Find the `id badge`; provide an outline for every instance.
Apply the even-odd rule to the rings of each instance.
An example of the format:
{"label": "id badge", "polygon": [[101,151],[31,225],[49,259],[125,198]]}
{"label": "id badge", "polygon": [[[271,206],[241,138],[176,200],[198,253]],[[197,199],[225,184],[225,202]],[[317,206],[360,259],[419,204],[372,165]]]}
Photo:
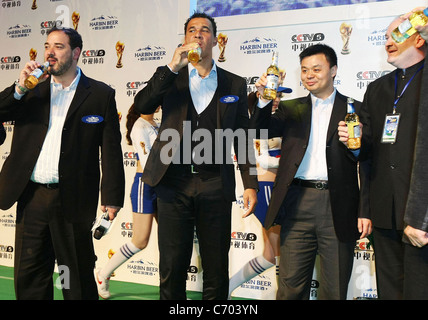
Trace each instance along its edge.
{"label": "id badge", "polygon": [[383,132],[381,142],[384,143],[388,143],[392,144],[396,142],[398,129],[399,122],[400,118],[400,114],[396,113],[394,114],[387,114],[385,120]]}

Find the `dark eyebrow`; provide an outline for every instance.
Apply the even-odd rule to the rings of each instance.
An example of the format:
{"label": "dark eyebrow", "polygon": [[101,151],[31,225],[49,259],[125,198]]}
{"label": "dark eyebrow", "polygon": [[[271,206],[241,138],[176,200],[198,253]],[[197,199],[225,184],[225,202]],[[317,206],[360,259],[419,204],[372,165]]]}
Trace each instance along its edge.
{"label": "dark eyebrow", "polygon": [[[65,44],[64,43],[57,42],[55,43],[52,44],[56,46],[58,45],[65,46]],[[49,44],[50,43],[46,42],[45,41],[44,46],[49,45]]]}
{"label": "dark eyebrow", "polygon": [[[211,31],[210,27],[205,25],[206,26],[202,26],[201,29],[202,30],[206,30]],[[188,29],[189,31],[193,29],[196,29],[196,27],[192,25],[192,27],[191,25]]]}

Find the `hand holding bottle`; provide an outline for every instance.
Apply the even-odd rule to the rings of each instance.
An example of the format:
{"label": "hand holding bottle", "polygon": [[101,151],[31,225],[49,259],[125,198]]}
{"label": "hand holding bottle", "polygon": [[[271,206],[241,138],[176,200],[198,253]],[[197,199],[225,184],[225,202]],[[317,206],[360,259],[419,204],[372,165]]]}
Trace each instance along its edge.
{"label": "hand holding bottle", "polygon": [[[424,40],[427,41],[428,41],[428,24],[422,26],[420,25],[416,25],[415,28],[419,33]],[[409,18],[413,13],[422,11],[426,8],[424,7],[419,7],[415,8],[410,12],[407,13],[400,17],[405,20]]]}
{"label": "hand holding bottle", "polygon": [[403,42],[410,37],[415,33],[421,31],[422,33],[421,35],[426,41],[428,37],[428,31],[426,27],[428,23],[428,8],[422,7],[417,7],[410,12],[405,14],[400,17],[401,21],[400,25],[391,32],[391,36],[395,42],[399,43]]}
{"label": "hand holding bottle", "polygon": [[[261,101],[266,104],[267,103],[271,101],[272,100],[266,99],[264,97],[264,92],[268,82],[268,76],[266,71],[257,81],[255,84],[255,88],[257,89],[257,94]],[[280,69],[279,74],[279,81],[278,86],[282,85],[285,78],[286,74],[285,70]]]}
{"label": "hand holding bottle", "polygon": [[188,44],[184,44],[177,47],[174,53],[173,57],[171,61],[168,65],[173,72],[177,72],[184,67],[189,63],[188,57],[188,53],[190,50],[198,48],[200,46],[196,43],[190,43]]}
{"label": "hand holding bottle", "polygon": [[267,73],[263,73],[261,77],[259,77],[259,78],[255,84],[255,88],[257,89],[257,94],[260,100],[264,102],[264,103],[268,103],[270,100],[264,98],[263,96],[264,90],[266,86],[267,82]]}
{"label": "hand holding bottle", "polygon": [[[16,89],[19,94],[24,94],[24,93],[33,88],[27,88],[25,83],[33,71],[37,70],[38,68],[42,66],[40,63],[33,61],[29,61],[25,66],[23,70],[21,71],[20,76],[17,82],[16,83]],[[40,76],[38,83],[40,83],[46,80],[49,76],[49,74],[45,73]]]}
{"label": "hand holding bottle", "polygon": [[[338,123],[338,131],[339,141],[340,141],[347,147],[348,147],[348,143],[349,135],[348,127],[345,121],[343,120]],[[363,126],[362,123],[359,123],[361,138],[363,133],[362,130]]]}

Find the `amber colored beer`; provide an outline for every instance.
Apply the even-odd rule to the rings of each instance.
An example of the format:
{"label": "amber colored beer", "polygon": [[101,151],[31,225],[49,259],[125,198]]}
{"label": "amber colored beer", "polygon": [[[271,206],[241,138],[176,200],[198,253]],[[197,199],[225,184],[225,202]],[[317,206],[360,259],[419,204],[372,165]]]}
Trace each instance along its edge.
{"label": "amber colored beer", "polygon": [[195,64],[199,62],[201,53],[201,48],[199,47],[192,49],[188,51],[188,60],[193,64]]}

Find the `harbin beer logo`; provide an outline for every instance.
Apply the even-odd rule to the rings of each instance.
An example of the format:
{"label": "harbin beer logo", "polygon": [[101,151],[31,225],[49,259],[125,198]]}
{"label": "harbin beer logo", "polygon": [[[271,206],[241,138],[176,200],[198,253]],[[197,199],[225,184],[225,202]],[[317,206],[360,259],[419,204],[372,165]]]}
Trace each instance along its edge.
{"label": "harbin beer logo", "polygon": [[386,37],[386,28],[383,29],[371,31],[369,35],[368,34],[367,40],[371,45],[376,46],[384,46],[387,40]]}
{"label": "harbin beer logo", "polygon": [[240,51],[241,51],[245,54],[266,54],[264,53],[272,54],[272,52],[277,50],[278,46],[277,44],[277,40],[272,38],[264,38],[256,37],[252,39],[244,41],[241,45],[240,47]]}
{"label": "harbin beer logo", "polygon": [[134,55],[134,56],[137,60],[142,62],[147,61],[159,61],[163,59],[166,55],[166,51],[164,47],[160,46],[147,45],[146,47],[138,49]]}
{"label": "harbin beer logo", "polygon": [[12,39],[29,37],[32,31],[31,26],[27,25],[22,25],[18,24],[14,26],[8,28],[7,32],[7,36]]}
{"label": "harbin beer logo", "polygon": [[90,21],[89,26],[92,30],[109,30],[114,29],[118,26],[119,22],[118,18],[114,16],[109,16],[101,15],[100,17],[94,18]]}

